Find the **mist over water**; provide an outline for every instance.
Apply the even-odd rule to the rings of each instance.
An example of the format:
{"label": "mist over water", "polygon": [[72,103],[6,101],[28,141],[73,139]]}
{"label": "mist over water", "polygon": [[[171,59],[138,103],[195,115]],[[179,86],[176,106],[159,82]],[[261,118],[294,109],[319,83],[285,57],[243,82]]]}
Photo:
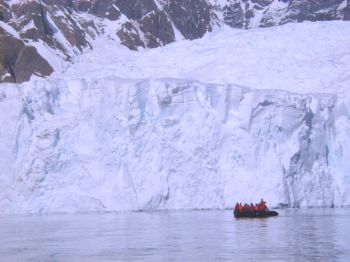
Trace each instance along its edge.
{"label": "mist over water", "polygon": [[230,211],[197,211],[175,212],[142,212],[99,214],[52,215],[38,216],[12,216],[0,218],[0,255],[2,261],[123,261],[127,260],[152,261],[190,261],[194,260],[205,261],[259,260],[268,261],[347,261],[350,256],[350,230],[348,223],[350,216],[350,209],[302,209],[298,210],[279,210],[281,216],[264,219],[235,219]]}

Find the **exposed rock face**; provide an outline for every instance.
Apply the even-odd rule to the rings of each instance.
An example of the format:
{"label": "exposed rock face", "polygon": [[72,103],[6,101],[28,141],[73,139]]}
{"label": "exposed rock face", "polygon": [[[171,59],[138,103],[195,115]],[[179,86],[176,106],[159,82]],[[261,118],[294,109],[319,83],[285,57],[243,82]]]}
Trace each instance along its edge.
{"label": "exposed rock face", "polygon": [[104,0],[101,0],[94,2],[91,8],[90,12],[95,15],[99,17],[104,18],[104,17],[110,20],[117,20],[120,16],[121,14],[119,10],[114,5],[113,1],[111,0],[108,1]]}
{"label": "exposed rock face", "polygon": [[191,1],[185,0],[170,0],[166,6],[165,9],[170,16],[176,27],[178,28],[185,38],[189,39],[193,39],[202,37],[206,32],[210,32],[212,29],[211,24],[212,18],[217,19],[211,13],[211,6],[204,0],[195,0]]}
{"label": "exposed rock face", "polygon": [[121,0],[116,0],[115,3],[123,14],[130,19],[136,20],[140,19],[147,14],[153,11],[159,10],[158,9],[156,3],[152,0],[127,0],[129,1]]}
{"label": "exposed rock face", "polygon": [[0,28],[0,82],[14,82],[21,83],[29,80],[32,75],[42,76],[40,77],[49,76],[53,72],[53,68],[49,64],[37,51],[33,46],[27,45],[21,40],[7,33]]}
{"label": "exposed rock face", "polygon": [[[85,30],[81,28],[83,27],[79,22],[65,7],[57,4],[54,1],[52,5],[47,5],[43,3],[34,1],[29,1],[21,4],[12,6],[12,10],[20,22],[16,22],[17,29],[23,39],[28,39],[36,41],[41,40],[47,43],[51,47],[55,49],[59,49],[65,56],[68,61],[71,57],[72,53],[70,49],[75,48],[81,51],[84,48],[89,46]],[[62,33],[65,41],[59,40],[59,33]]]}
{"label": "exposed rock face", "polygon": [[[279,15],[276,16],[273,11],[271,12],[267,12],[261,23],[262,26],[266,26],[279,25],[284,24],[290,22],[319,21],[340,20],[344,19],[344,8],[342,8],[343,0],[335,0],[325,1],[317,0],[307,1],[293,0],[288,3],[285,8],[278,10]],[[280,19],[276,19],[276,17],[280,17]]]}
{"label": "exposed rock face", "polygon": [[345,1],[341,0],[329,0],[325,1],[321,0],[314,0],[308,1],[294,0],[290,2],[288,8],[290,11],[286,15],[282,21],[282,23],[292,22],[313,21],[320,21],[340,19],[344,17],[344,10],[340,6]]}
{"label": "exposed rock face", "polygon": [[[23,1],[12,4],[11,1],[4,2],[0,2],[0,20],[7,24],[0,24],[1,35],[0,52],[4,53],[3,57],[1,77],[0,82],[19,82],[28,81],[31,75],[48,76],[53,72],[53,67],[49,64],[47,57],[43,58],[43,54],[39,54],[37,50],[33,46],[41,46],[45,49],[50,49],[64,60],[70,61],[73,55],[81,53],[85,47],[91,47],[88,38],[94,38],[98,33],[95,24],[82,18],[78,19],[78,13],[72,12],[74,6],[72,2],[68,0],[49,0],[45,1]],[[101,12],[98,5],[94,5],[96,13]]]}
{"label": "exposed rock face", "polygon": [[146,40],[146,46],[152,48],[171,43],[175,40],[175,36],[170,19],[164,11],[154,11],[143,17],[140,24],[140,28],[143,33]]}
{"label": "exposed rock face", "polygon": [[344,20],[349,21],[350,19],[350,5],[349,3],[345,9],[344,7]]}
{"label": "exposed rock face", "polygon": [[141,47],[153,48],[168,44],[175,41],[175,34],[172,25],[171,17],[163,10],[158,9],[157,6],[153,0],[137,0],[127,1],[117,0],[116,4],[120,9],[131,21],[124,23],[117,33],[117,35],[122,42],[122,44],[133,50],[136,50]]}
{"label": "exposed rock face", "polygon": [[[71,61],[86,48],[92,48],[92,40],[101,35],[105,35],[110,38],[133,50],[138,50],[142,48],[153,48],[165,45],[180,39],[194,39],[199,38],[212,30],[214,26],[225,24],[235,28],[245,28],[264,27],[284,24],[290,22],[334,20],[350,20],[350,3],[346,0],[252,0],[229,0],[225,1],[211,0],[89,0],[32,0],[22,1],[0,0],[0,28],[8,32],[12,31],[10,35],[26,46],[37,46],[41,53],[35,52],[49,62],[48,53],[57,55],[60,60]],[[3,78],[0,82],[7,81],[8,78]],[[44,71],[42,75],[46,75],[49,71]],[[5,67],[3,62],[2,72]],[[50,65],[56,70],[56,66]]]}
{"label": "exposed rock face", "polygon": [[122,44],[128,47],[129,49],[134,50],[138,50],[138,47],[145,47],[144,43],[141,40],[138,33],[137,29],[129,22],[123,24],[119,31],[116,33],[117,35],[120,39]]}
{"label": "exposed rock face", "polygon": [[[50,24],[47,17],[47,11],[40,2],[32,1],[28,2],[24,2],[23,4],[13,5],[12,9],[15,15],[22,18],[19,23],[17,23],[18,30],[22,30],[28,23],[33,22],[34,26],[28,30],[32,33],[27,36],[27,38],[31,38],[36,40],[40,38],[40,39],[44,39],[49,38],[54,34],[53,28]],[[25,33],[27,32],[24,32],[22,37],[26,38]],[[37,30],[30,30],[35,28]]]}
{"label": "exposed rock face", "polygon": [[[83,0],[73,1],[65,0],[65,5],[62,6],[70,7],[69,8],[71,12],[76,11],[93,14],[94,15],[101,18],[106,18],[113,21],[118,19],[119,18],[121,14],[117,7],[115,5],[115,1],[111,0],[92,0],[94,1],[87,0]],[[50,0],[50,4],[54,3],[58,4],[59,0]],[[48,0],[44,1],[49,4]]]}
{"label": "exposed rock face", "polygon": [[238,2],[237,2],[232,3],[232,4],[224,6],[223,11],[224,18],[224,22],[228,25],[232,27],[239,28],[245,27],[245,18],[244,11],[242,8],[241,4]]}
{"label": "exposed rock face", "polygon": [[228,25],[235,28],[241,28],[264,27],[284,24],[290,22],[337,20],[346,20],[348,13],[349,3],[345,0],[331,0],[327,1],[319,0],[312,0],[308,1],[304,0],[228,0],[225,4],[221,6],[224,19],[224,22]]}
{"label": "exposed rock face", "polygon": [[118,37],[121,39],[122,43],[131,49],[135,50],[140,47],[148,47],[152,48],[168,44],[175,41],[175,35],[174,28],[180,31],[183,37],[187,39],[194,39],[202,37],[205,33],[212,30],[211,25],[217,16],[212,12],[213,8],[207,1],[203,0],[187,1],[189,0],[173,0],[158,2],[158,6],[154,0],[134,0],[128,1],[120,0],[116,0],[116,4],[120,10],[127,18],[132,20],[137,26],[131,25],[128,21],[117,33]]}
{"label": "exposed rock face", "polygon": [[6,2],[0,1],[0,21],[8,22],[12,17],[12,14],[10,10],[10,7]]}

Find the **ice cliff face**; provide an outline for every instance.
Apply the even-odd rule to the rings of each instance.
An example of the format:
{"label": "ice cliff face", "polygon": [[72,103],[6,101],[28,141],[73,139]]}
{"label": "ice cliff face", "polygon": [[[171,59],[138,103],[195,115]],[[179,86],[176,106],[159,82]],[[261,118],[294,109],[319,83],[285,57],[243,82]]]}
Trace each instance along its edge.
{"label": "ice cliff face", "polygon": [[350,204],[349,149],[350,115],[349,98],[345,96],[318,94],[299,95],[285,91],[267,90],[254,90],[232,85],[214,85],[172,79],[150,80],[124,80],[116,78],[106,78],[97,80],[41,81],[18,87],[11,84],[0,85],[0,106],[1,116],[0,137],[2,142],[0,146],[0,213],[54,212],[67,211],[107,211],[153,209],[220,208],[232,207],[234,201],[251,202],[263,196],[271,205],[300,206],[338,206]]}

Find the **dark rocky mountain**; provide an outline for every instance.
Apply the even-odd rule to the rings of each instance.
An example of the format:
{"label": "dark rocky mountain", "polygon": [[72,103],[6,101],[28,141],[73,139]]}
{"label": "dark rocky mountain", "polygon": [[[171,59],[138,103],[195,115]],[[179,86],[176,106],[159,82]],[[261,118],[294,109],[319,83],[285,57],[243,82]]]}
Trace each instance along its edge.
{"label": "dark rocky mountain", "polygon": [[291,22],[316,21],[343,20],[348,20],[349,1],[345,0],[249,0],[228,0],[226,4],[222,7],[224,22],[234,28],[243,28],[248,29],[254,27],[265,27],[285,24]]}
{"label": "dark rocky mountain", "polygon": [[337,20],[350,20],[350,5],[349,0],[41,0],[0,0],[0,82],[20,82],[28,81],[32,75],[43,76],[48,76],[55,70],[59,70],[51,63],[48,53],[62,60],[72,62],[75,56],[81,53],[84,49],[93,47],[93,40],[101,36],[105,36],[120,43],[133,50],[159,47],[181,39],[193,39],[200,38],[215,27],[225,24],[235,28],[247,29],[257,27],[265,27],[285,24],[291,22]]}

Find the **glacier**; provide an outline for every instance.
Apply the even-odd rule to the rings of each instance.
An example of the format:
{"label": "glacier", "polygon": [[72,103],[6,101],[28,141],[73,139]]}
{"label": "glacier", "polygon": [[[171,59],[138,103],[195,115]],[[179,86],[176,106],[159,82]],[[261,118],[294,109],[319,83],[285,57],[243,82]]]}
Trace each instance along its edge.
{"label": "glacier", "polygon": [[310,93],[300,94],[282,90],[259,90],[231,84],[210,84],[197,81],[168,78],[152,79],[125,79],[112,76],[92,79],[56,79],[32,81],[21,85],[9,84],[0,84],[0,152],[0,214],[102,211],[232,208],[235,202],[256,202],[262,197],[272,206],[296,207],[315,206],[346,206],[350,204],[350,150],[350,99],[348,93]]}
{"label": "glacier", "polygon": [[93,48],[74,58],[74,64],[64,64],[64,68],[55,67],[55,72],[48,80],[33,76],[30,82],[22,84],[0,84],[0,202],[0,214],[15,214],[67,212],[202,209],[232,208],[236,202],[257,202],[263,197],[273,207],[303,207],[350,206],[350,152],[347,148],[350,144],[350,58],[350,26],[346,21],[292,24],[262,29],[240,30],[223,27],[197,40],[174,43],[161,48],[134,52],[103,36],[93,41]]}
{"label": "glacier", "polygon": [[75,63],[62,72],[58,70],[54,73],[54,78],[73,79],[78,77],[92,79],[113,76],[131,79],[158,78],[177,78],[212,83],[222,84],[233,83],[256,89],[282,89],[298,93],[339,93],[348,91],[350,84],[350,23],[341,21],[333,21],[331,22],[306,22],[260,29],[242,30],[223,27],[218,29],[198,40],[186,41],[170,44],[162,48],[150,49],[134,52],[122,46],[118,46],[114,41],[102,37],[93,43],[93,50],[88,50],[78,57]]}

